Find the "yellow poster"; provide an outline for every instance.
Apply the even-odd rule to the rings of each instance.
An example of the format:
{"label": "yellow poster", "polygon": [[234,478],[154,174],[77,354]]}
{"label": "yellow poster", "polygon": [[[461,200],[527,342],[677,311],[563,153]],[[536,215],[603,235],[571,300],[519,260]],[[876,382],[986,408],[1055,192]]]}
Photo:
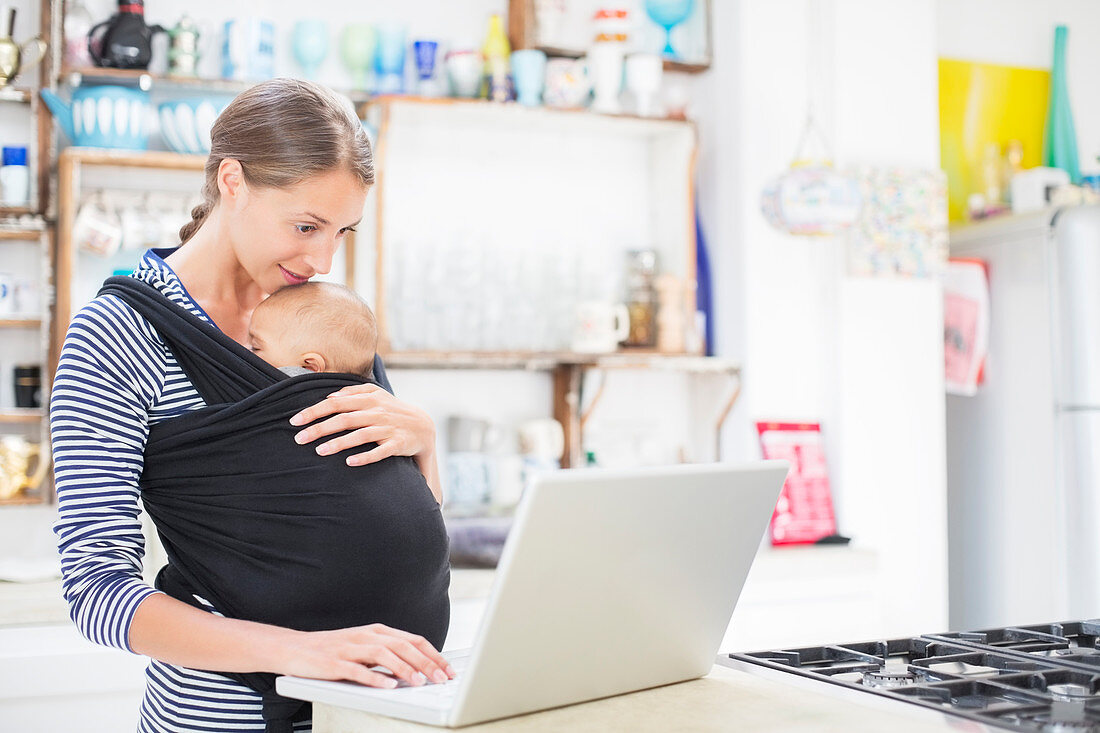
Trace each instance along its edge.
{"label": "yellow poster", "polygon": [[949,218],[952,223],[966,221],[966,201],[971,193],[982,191],[982,164],[988,142],[998,143],[1002,155],[1009,140],[1020,140],[1023,145],[1023,169],[1041,165],[1043,131],[1047,110],[1050,82],[1049,70],[1014,67],[948,59],[939,59],[939,78],[941,165],[947,175]]}

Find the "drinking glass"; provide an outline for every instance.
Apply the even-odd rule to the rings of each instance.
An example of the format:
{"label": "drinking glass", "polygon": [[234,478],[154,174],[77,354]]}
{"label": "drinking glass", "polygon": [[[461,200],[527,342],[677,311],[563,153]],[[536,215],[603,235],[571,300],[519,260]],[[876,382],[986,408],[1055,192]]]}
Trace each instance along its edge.
{"label": "drinking glass", "polygon": [[346,25],[341,38],[341,57],[345,66],[351,74],[353,82],[353,89],[360,91],[365,90],[367,73],[371,68],[374,58],[376,43],[376,34],[373,26],[365,23]]}
{"label": "drinking glass", "polygon": [[328,48],[328,36],[327,25],[324,20],[316,19],[305,19],[295,23],[293,34],[293,51],[295,58],[302,67],[304,76],[308,79],[314,79],[317,71],[327,54]]}

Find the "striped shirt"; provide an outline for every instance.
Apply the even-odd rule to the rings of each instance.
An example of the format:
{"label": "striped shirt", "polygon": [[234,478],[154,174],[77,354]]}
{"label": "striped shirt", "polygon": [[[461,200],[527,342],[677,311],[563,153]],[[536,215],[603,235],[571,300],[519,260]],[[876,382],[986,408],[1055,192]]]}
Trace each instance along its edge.
{"label": "striped shirt", "polygon": [[[98,296],[76,313],[66,334],[50,399],[50,423],[58,501],[58,518],[54,524],[62,564],[63,590],[72,618],[84,636],[94,642],[131,652],[129,630],[136,607],[156,590],[142,580],[144,541],[141,527],[138,483],[150,426],[204,406],[203,401],[153,326],[114,295]],[[138,732],[265,731],[260,695],[225,676],[149,660]],[[212,322],[161,256],[171,250],[148,250],[132,276],[154,286],[168,298],[208,322]],[[295,731],[310,731],[313,725],[308,721],[296,724]]]}

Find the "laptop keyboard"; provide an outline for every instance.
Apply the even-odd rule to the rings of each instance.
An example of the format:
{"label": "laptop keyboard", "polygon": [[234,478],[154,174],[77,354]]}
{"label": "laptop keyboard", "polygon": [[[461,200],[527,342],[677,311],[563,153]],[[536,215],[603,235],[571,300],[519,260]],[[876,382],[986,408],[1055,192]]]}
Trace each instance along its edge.
{"label": "laptop keyboard", "polygon": [[396,699],[413,704],[429,704],[435,706],[448,703],[454,698],[469,660],[469,656],[463,655],[456,658],[447,659],[456,672],[456,678],[443,683],[435,683],[430,681],[420,686],[413,686],[403,680],[398,680],[398,686],[389,693]]}

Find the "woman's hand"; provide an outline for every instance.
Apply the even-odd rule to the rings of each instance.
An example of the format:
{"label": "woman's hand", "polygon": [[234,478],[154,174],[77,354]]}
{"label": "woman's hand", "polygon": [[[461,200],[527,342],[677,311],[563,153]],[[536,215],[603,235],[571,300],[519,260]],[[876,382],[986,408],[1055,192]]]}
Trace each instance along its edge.
{"label": "woman's hand", "polygon": [[300,444],[307,444],[325,436],[344,431],[351,432],[320,444],[316,449],[318,455],[328,455],[373,442],[378,447],[347,457],[347,465],[366,465],[394,455],[417,456],[424,453],[435,453],[435,429],[430,417],[422,410],[398,399],[384,389],[374,384],[364,384],[345,387],[329,396],[325,400],[298,413],[290,421],[294,426],[306,425],[327,416],[332,416],[297,433],[294,440]]}
{"label": "woman's hand", "polygon": [[306,444],[337,432],[350,431],[346,434],[321,443],[316,449],[319,455],[329,455],[372,442],[378,444],[375,448],[349,456],[345,462],[351,466],[366,465],[394,455],[413,456],[437,502],[442,504],[442,491],[435,452],[435,429],[430,417],[422,410],[398,399],[384,389],[372,383],[345,387],[329,396],[322,402],[305,409],[291,418],[291,424],[297,426],[306,425],[322,418],[329,417],[297,433],[295,439],[298,444]]}
{"label": "woman's hand", "polygon": [[442,655],[423,637],[378,624],[318,632],[296,632],[285,651],[287,656],[277,673],[320,679],[349,680],[373,687],[392,688],[397,686],[397,680],[383,673],[369,669],[372,665],[381,665],[392,671],[396,677],[412,685],[425,684],[421,674],[430,681],[440,683],[455,678],[454,670]]}

